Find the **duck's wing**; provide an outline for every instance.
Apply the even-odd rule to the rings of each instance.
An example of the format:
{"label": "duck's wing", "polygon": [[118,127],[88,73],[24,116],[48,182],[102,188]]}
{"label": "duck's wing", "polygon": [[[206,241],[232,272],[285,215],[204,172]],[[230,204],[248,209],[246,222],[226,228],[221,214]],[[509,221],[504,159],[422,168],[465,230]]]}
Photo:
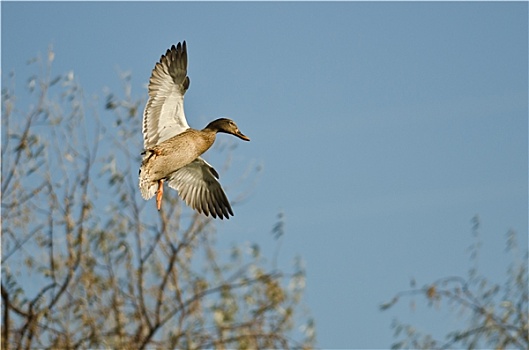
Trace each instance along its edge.
{"label": "duck's wing", "polygon": [[148,149],[180,133],[189,128],[184,113],[184,95],[189,86],[190,82],[189,77],[187,77],[187,54],[186,43],[184,40],[183,44],[179,43],[175,48],[174,44],[160,59],[156,64],[154,68],[149,82],[148,91],[149,96],[143,116],[143,126],[144,148]]}
{"label": "duck's wing", "polygon": [[229,219],[229,217],[234,215],[228,199],[217,179],[219,178],[218,174],[213,167],[200,157],[186,166],[173,173],[169,178],[167,182],[170,187],[177,190],[182,199],[195,210],[208,216],[209,215],[216,217]]}

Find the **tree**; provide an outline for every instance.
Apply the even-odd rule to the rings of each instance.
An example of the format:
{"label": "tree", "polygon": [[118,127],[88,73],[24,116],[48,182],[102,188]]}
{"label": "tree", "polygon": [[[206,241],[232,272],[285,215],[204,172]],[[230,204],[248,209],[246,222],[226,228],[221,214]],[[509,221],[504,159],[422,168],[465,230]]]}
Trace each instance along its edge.
{"label": "tree", "polygon": [[529,301],[527,267],[528,254],[526,250],[521,260],[518,251],[519,247],[514,230],[507,233],[507,249],[513,256],[513,261],[507,270],[507,280],[504,285],[492,283],[478,272],[477,259],[481,245],[479,238],[479,217],[475,216],[473,220],[473,235],[477,241],[470,247],[470,259],[474,262],[474,266],[470,268],[468,277],[453,276],[441,278],[420,288],[416,287],[413,280],[411,290],[398,292],[391,301],[380,306],[382,310],[389,309],[403,298],[419,296],[426,298],[429,306],[440,307],[443,301],[452,307],[450,311],[458,310],[468,316],[468,328],[451,332],[446,335],[444,340],[435,339],[432,335],[419,332],[414,326],[395,320],[393,325],[395,336],[402,338],[393,344],[391,348],[440,349],[467,348],[472,349],[529,349],[528,299]]}
{"label": "tree", "polygon": [[[218,254],[215,237],[215,222],[182,206],[175,193],[168,192],[162,209],[158,214],[149,202],[143,201],[138,193],[137,176],[141,147],[141,99],[132,98],[130,75],[124,75],[124,96],[108,92],[105,98],[104,123],[99,118],[99,100],[87,101],[72,71],[55,77],[52,73],[53,52],[50,48],[46,59],[36,59],[31,63],[41,71],[27,80],[30,103],[21,108],[14,87],[20,81],[14,73],[9,74],[2,91],[2,285],[2,348],[175,348],[309,348],[316,342],[312,319],[298,311],[304,284],[304,269],[299,259],[291,273],[268,267],[257,246],[233,247],[229,258]],[[296,333],[295,324],[306,318],[305,332]]]}

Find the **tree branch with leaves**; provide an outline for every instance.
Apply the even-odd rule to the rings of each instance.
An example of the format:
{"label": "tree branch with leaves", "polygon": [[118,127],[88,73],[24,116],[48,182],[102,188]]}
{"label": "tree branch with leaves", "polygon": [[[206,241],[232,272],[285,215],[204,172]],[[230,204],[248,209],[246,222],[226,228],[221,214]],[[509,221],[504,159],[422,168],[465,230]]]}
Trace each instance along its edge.
{"label": "tree branch with leaves", "polygon": [[444,340],[435,339],[432,335],[421,333],[412,325],[395,320],[393,324],[395,336],[402,339],[393,344],[391,348],[440,349],[467,348],[472,349],[488,348],[501,349],[509,348],[522,349],[529,348],[528,302],[529,298],[528,288],[527,265],[528,254],[526,250],[521,259],[515,232],[510,230],[507,234],[507,251],[512,254],[513,260],[508,270],[507,279],[504,285],[492,283],[485,277],[480,275],[477,263],[481,245],[479,230],[480,224],[479,217],[475,216],[473,220],[473,234],[475,241],[470,248],[470,255],[473,265],[470,269],[468,277],[451,276],[438,279],[417,289],[415,280],[411,282],[412,289],[399,292],[388,302],[381,305],[381,310],[386,310],[392,307],[404,298],[413,298],[424,297],[430,306],[441,307],[443,302],[458,310],[463,314],[468,316],[468,326],[464,329],[452,331],[446,335]]}
{"label": "tree branch with leaves", "polygon": [[[314,323],[308,315],[298,312],[305,274],[302,264],[295,264],[292,273],[270,267],[257,248],[234,246],[229,257],[219,254],[215,234],[215,222],[182,206],[175,193],[168,193],[161,211],[157,212],[141,199],[137,185],[137,170],[140,163],[141,139],[140,106],[145,102],[132,96],[131,75],[122,75],[124,96],[107,91],[102,104],[99,98],[87,100],[73,72],[54,76],[52,66],[54,55],[51,48],[46,58],[37,58],[30,63],[38,72],[30,77],[24,91],[15,89],[20,80],[14,73],[8,75],[2,91],[2,300],[2,348],[128,348],[132,349],[161,348],[311,348],[315,343]],[[259,171],[258,166],[248,178],[253,180]]]}

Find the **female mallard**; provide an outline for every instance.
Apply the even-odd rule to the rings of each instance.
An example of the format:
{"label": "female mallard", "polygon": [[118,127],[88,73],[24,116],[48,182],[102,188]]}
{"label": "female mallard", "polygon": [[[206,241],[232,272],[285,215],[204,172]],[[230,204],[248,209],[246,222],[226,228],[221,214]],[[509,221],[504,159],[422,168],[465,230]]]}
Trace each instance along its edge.
{"label": "female mallard", "polygon": [[177,190],[182,199],[196,211],[222,219],[234,215],[227,197],[218,181],[219,176],[215,169],[199,156],[212,146],[218,132],[230,133],[246,141],[251,140],[240,132],[236,124],[231,119],[221,118],[213,121],[201,130],[191,129],[187,123],[184,112],[184,94],[189,87],[190,81],[187,75],[187,58],[186,41],[181,44],[173,45],[154,67],[148,86],[149,98],[143,116],[144,152],[139,174],[139,185],[143,199],[149,200],[156,192],[157,209],[160,210],[164,181],[167,181],[170,187]]}

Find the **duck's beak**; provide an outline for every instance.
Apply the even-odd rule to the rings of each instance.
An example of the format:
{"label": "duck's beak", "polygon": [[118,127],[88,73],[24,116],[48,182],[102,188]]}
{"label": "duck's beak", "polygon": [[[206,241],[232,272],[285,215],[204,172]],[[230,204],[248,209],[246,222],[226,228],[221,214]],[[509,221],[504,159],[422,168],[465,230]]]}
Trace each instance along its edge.
{"label": "duck's beak", "polygon": [[242,140],[249,141],[250,141],[250,138],[241,133],[237,128],[237,132],[236,130],[235,136],[236,136],[242,139]]}

